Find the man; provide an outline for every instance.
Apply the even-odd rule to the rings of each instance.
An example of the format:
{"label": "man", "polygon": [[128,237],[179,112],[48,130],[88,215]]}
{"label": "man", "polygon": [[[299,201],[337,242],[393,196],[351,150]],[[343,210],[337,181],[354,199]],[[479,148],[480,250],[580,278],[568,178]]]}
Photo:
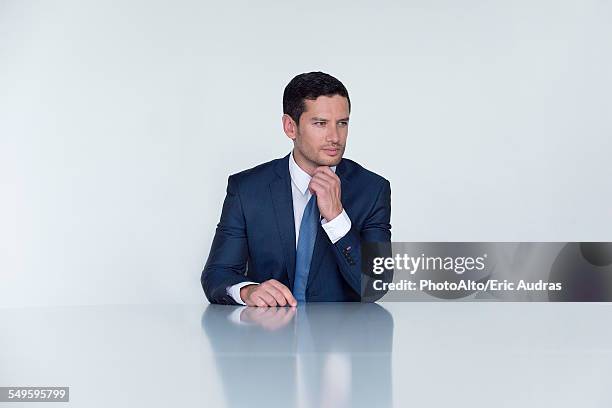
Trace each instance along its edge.
{"label": "man", "polygon": [[348,92],[340,80],[321,72],[312,72],[295,76],[286,87],[283,96],[283,131],[293,142],[293,151],[283,158],[274,160],[230,176],[228,180],[227,193],[207,263],[202,274],[201,281],[205,294],[211,303],[257,306],[295,306],[298,301],[360,301],[361,293],[361,242],[390,242],[390,183],[382,177],[343,157],[348,134],[350,103]]}

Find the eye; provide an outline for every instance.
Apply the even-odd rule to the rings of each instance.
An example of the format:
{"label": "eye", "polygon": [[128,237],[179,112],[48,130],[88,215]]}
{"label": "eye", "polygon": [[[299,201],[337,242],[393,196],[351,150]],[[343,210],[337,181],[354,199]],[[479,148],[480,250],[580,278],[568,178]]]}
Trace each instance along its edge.
{"label": "eye", "polygon": [[348,122],[346,121],[340,121],[342,122],[338,122],[338,125],[342,127],[348,126]]}
{"label": "eye", "polygon": [[318,126],[325,126],[325,122],[319,121],[313,123],[315,124],[313,125]]}

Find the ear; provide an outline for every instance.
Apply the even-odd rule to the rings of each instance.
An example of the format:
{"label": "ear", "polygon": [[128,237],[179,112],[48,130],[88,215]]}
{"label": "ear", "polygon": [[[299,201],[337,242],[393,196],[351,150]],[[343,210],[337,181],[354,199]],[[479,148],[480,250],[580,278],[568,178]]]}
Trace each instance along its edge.
{"label": "ear", "polygon": [[283,128],[283,129],[285,133],[290,139],[295,140],[297,133],[297,125],[293,119],[287,114],[283,114],[282,118]]}

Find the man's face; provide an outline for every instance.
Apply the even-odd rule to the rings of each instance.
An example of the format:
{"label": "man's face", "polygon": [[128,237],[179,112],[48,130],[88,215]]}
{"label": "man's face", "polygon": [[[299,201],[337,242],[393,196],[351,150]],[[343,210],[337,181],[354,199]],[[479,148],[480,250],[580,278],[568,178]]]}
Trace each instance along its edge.
{"label": "man's face", "polygon": [[320,96],[315,100],[305,100],[305,110],[300,117],[298,126],[291,134],[287,133],[294,141],[294,156],[298,164],[306,166],[308,172],[319,166],[334,166],[339,164],[344,153],[348,134],[349,108],[347,99],[339,95],[332,96]]}

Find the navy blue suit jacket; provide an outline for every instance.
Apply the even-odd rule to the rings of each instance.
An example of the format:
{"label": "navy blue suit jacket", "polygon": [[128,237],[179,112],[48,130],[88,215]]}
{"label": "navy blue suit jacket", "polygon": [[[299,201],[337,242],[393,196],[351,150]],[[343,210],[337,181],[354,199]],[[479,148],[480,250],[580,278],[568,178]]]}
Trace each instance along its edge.
{"label": "navy blue suit jacket", "polygon": [[[293,290],[295,272],[296,245],[291,184],[288,161],[289,155],[230,176],[228,180],[227,193],[208,259],[201,276],[201,282],[206,296],[211,303],[237,304],[225,291],[229,286],[246,281],[262,282],[274,278]],[[341,202],[352,223],[350,231],[333,245],[323,228],[319,225],[315,242],[306,291],[306,301],[361,301],[361,243],[365,241],[372,242],[389,242],[391,238],[390,211],[390,183],[384,178],[364,168],[352,160],[343,158],[336,168],[336,173],[341,182]]]}

